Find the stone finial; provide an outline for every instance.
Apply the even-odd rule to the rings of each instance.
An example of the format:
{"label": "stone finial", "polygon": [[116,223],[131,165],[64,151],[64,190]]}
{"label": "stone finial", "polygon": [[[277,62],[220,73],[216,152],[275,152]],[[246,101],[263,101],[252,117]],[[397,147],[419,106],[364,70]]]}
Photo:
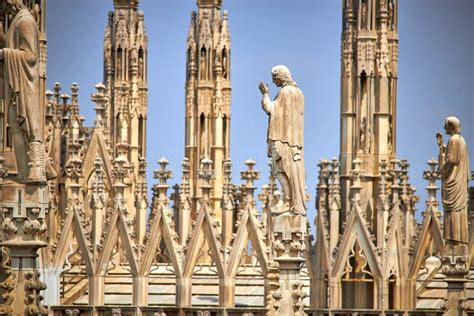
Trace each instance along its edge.
{"label": "stone finial", "polygon": [[209,158],[205,158],[201,160],[201,167],[198,171],[198,176],[201,181],[201,188],[203,195],[203,200],[208,200],[212,187],[210,182],[214,177],[214,171],[212,168],[212,164],[213,164],[212,160],[208,159]]}
{"label": "stone finial", "polygon": [[54,85],[53,90],[54,96],[56,100],[56,103],[59,103],[59,101],[61,93],[60,94],[61,90],[61,84],[59,82],[55,82]]}
{"label": "stone finial", "polygon": [[47,89],[45,93],[46,98],[47,102],[47,110],[46,115],[51,116],[55,115],[54,114],[54,102],[52,98],[53,98],[54,94],[50,89]]}
{"label": "stone finial", "polygon": [[181,191],[184,196],[186,196],[190,195],[190,167],[191,169],[190,161],[189,159],[185,157],[182,162],[181,166],[182,170],[182,176]]}
{"label": "stone finial", "polygon": [[329,161],[325,159],[321,159],[323,160],[320,160],[317,166],[318,166],[319,171],[317,191],[316,204],[317,209],[321,212],[327,209],[327,193],[329,174],[328,165],[329,167]]}
{"label": "stone finial", "polygon": [[72,83],[71,88],[71,102],[73,105],[77,105],[78,103],[78,97],[79,87],[77,83]]}
{"label": "stone finial", "polygon": [[189,179],[191,165],[190,167],[190,161],[189,159],[185,157],[183,160],[181,165],[182,169],[183,178]]}
{"label": "stone finial", "polygon": [[167,182],[172,176],[172,171],[167,168],[169,161],[164,157],[163,157],[158,160],[158,163],[160,167],[160,169],[154,171],[154,179],[158,179],[159,181],[159,185],[162,185],[167,186]]}
{"label": "stone finial", "polygon": [[241,179],[247,182],[240,187],[243,192],[245,197],[245,202],[248,207],[253,207],[254,203],[253,198],[254,192],[256,188],[254,184],[254,181],[259,179],[260,175],[260,172],[253,169],[256,163],[253,159],[249,159],[244,162],[248,170],[241,171]]}
{"label": "stone finial", "polygon": [[96,113],[95,126],[96,128],[105,127],[105,123],[104,121],[105,117],[106,103],[108,102],[108,98],[106,94],[106,88],[104,84],[102,83],[98,83],[95,87],[96,89],[96,93],[91,94],[91,99],[96,105],[95,109]]}
{"label": "stone finial", "polygon": [[128,165],[126,160],[119,156],[119,157],[115,158],[113,164],[112,174],[115,180],[113,186],[116,187],[125,187],[124,180],[128,177],[130,169]]}
{"label": "stone finial", "polygon": [[95,171],[95,179],[93,183],[92,204],[93,207],[96,207],[101,206],[100,203],[104,203],[105,186],[104,185],[104,175],[103,162],[101,158],[97,156],[94,161]]}
{"label": "stone finial", "polygon": [[402,172],[401,165],[402,167],[401,160],[395,159],[391,161],[392,167],[389,173],[390,173],[391,176],[393,180],[391,187],[390,187],[392,191],[392,201],[394,204],[399,202],[399,196],[401,188],[400,184],[403,170]]}
{"label": "stone finial", "polygon": [[199,177],[203,182],[203,186],[210,186],[210,182],[214,177],[214,170],[212,170],[212,166],[213,162],[209,158],[205,158],[201,160],[201,167],[198,171],[198,175]]}
{"label": "stone finial", "polygon": [[352,178],[352,184],[350,188],[351,196],[351,203],[353,208],[360,208],[360,193],[362,188],[361,177],[363,173],[360,167],[361,165],[361,160],[357,158],[353,160],[353,167],[351,171],[350,170],[350,174]]}
{"label": "stone finial", "polygon": [[146,171],[147,163],[146,158],[142,157],[139,157],[139,166],[138,171],[141,176],[146,176]]}
{"label": "stone finial", "polygon": [[386,160],[382,159],[379,163],[379,184],[378,186],[379,194],[377,202],[378,206],[377,206],[379,210],[386,211],[388,211],[390,208],[388,192],[388,164]]}
{"label": "stone finial", "polygon": [[228,195],[232,194],[233,185],[232,182],[232,163],[231,159],[228,158],[224,160],[223,168],[224,172],[224,185],[223,187],[224,195],[228,196]]}
{"label": "stone finial", "polygon": [[435,159],[430,159],[428,162],[429,169],[424,171],[423,174],[423,179],[427,180],[428,181],[428,185],[426,188],[428,195],[428,199],[427,204],[429,205],[435,203],[437,206],[436,197],[436,193],[438,189],[436,185],[436,180],[439,179],[439,175],[437,171],[437,167],[438,163]]}
{"label": "stone finial", "polygon": [[319,179],[318,188],[318,189],[322,189],[327,188],[328,184],[329,174],[329,167],[330,163],[328,160],[324,159],[323,159],[321,160],[320,160],[317,166],[318,166],[319,172],[318,181]]}
{"label": "stone finial", "polygon": [[273,196],[273,193],[277,190],[277,186],[275,180],[275,178],[272,172],[272,161],[270,158],[268,162],[269,174],[269,188],[271,196]]}
{"label": "stone finial", "polygon": [[401,167],[401,161],[397,159],[393,159],[389,162],[391,163],[391,168],[389,172],[390,176],[391,176],[393,181],[393,185],[395,185],[397,189],[399,185],[401,179],[400,178],[402,172]]}
{"label": "stone finial", "polygon": [[68,101],[70,98],[70,96],[66,93],[62,93],[60,97],[62,101],[62,106],[61,104],[62,112],[62,118],[67,120],[67,119],[69,112],[69,108]]}
{"label": "stone finial", "polygon": [[254,181],[259,179],[260,175],[260,171],[254,170],[254,167],[256,163],[254,160],[249,159],[245,161],[245,165],[247,166],[247,170],[243,171],[241,171],[241,179],[247,181],[245,185],[243,186],[246,188],[255,188],[254,185]]}
{"label": "stone finial", "polygon": [[333,158],[330,164],[331,168],[329,172],[330,185],[329,186],[329,207],[331,211],[339,211],[341,207],[341,190],[339,172],[339,162],[337,158]]}
{"label": "stone finial", "polygon": [[223,168],[224,170],[224,183],[231,183],[232,179],[232,167],[233,165],[231,159],[228,158],[224,160]]}
{"label": "stone finial", "polygon": [[435,159],[430,159],[427,163],[429,167],[429,169],[424,171],[423,174],[423,179],[427,180],[428,182],[428,188],[431,187],[436,187],[436,180],[439,179],[439,175],[436,169],[438,163],[437,162]]}

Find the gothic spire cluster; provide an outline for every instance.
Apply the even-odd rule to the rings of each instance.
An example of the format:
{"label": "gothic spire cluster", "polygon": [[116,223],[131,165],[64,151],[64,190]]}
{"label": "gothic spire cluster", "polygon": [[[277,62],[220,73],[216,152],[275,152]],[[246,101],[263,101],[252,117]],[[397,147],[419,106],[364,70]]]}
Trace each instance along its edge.
{"label": "gothic spire cluster", "polygon": [[[29,0],[23,16],[36,23],[39,33],[38,63],[42,113],[36,116],[45,132],[39,157],[46,157],[58,178],[23,183],[17,156],[32,154],[14,142],[20,137],[7,116],[6,98],[0,98],[0,295],[0,314],[115,315],[234,315],[303,316],[307,314],[359,313],[380,314],[467,314],[474,308],[473,240],[466,243],[468,228],[466,200],[456,197],[457,192],[466,197],[468,160],[465,142],[459,134],[459,120],[451,117],[445,124],[451,141],[446,145],[438,134],[439,161],[430,160],[423,177],[427,182],[427,199],[420,223],[417,217],[418,196],[410,181],[408,160],[396,158],[396,105],[398,54],[398,0],[343,0],[343,21],[341,49],[341,158],[321,159],[315,203],[316,239],[312,239],[306,213],[291,208],[285,195],[277,189],[283,170],[275,170],[259,189],[260,167],[252,158],[245,161],[238,181],[232,178],[233,166],[230,156],[231,86],[231,44],[228,13],[222,9],[222,0],[197,0],[197,12],[193,12],[186,41],[185,156],[177,184],[173,186],[169,161],[162,156],[156,163],[150,193],[147,179],[148,40],[143,12],[139,11],[139,0],[113,0],[114,10],[109,14],[104,37],[104,76],[91,97],[96,115],[93,127],[87,127],[81,112],[80,86],[74,82],[67,91],[58,82],[49,90],[45,90],[46,68],[45,0]],[[282,151],[289,165],[302,158],[301,147],[280,147],[277,139],[272,148],[273,159]],[[442,180],[443,206],[455,201],[452,210],[442,214],[438,200],[440,176]],[[6,17],[0,17],[5,32],[9,29],[11,21]],[[456,166],[453,156],[462,157],[463,169]],[[301,197],[309,201],[303,182]],[[46,162],[39,158],[32,166]],[[451,177],[453,170],[462,172]]]}

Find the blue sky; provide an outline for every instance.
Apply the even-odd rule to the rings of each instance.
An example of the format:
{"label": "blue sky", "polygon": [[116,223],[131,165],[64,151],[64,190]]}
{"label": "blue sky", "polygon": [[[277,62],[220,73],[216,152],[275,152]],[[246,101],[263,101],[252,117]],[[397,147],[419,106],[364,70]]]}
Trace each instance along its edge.
{"label": "blue sky", "polygon": [[[266,134],[267,118],[260,105],[260,95],[257,85],[261,79],[271,84],[270,70],[276,64],[286,64],[305,95],[305,154],[308,190],[313,198],[309,209],[309,221],[313,223],[315,189],[317,182],[316,165],[319,159],[337,157],[339,152],[340,70],[340,51],[342,0],[224,0],[224,9],[229,10],[229,21],[232,40],[232,98],[231,155],[234,165],[234,182],[239,183],[239,173],[246,159],[253,158],[262,172],[260,184],[267,180]],[[474,167],[474,20],[474,0],[399,0],[399,59],[397,147],[398,158],[407,158],[411,162],[410,177],[422,198],[417,208],[423,211],[426,182],[421,178],[428,159],[437,156],[435,133],[442,130],[444,117],[454,115],[461,119],[462,133],[470,147],[470,163]],[[145,21],[149,39],[149,106],[148,146],[149,176],[151,182],[151,170],[157,167],[156,162],[161,155],[168,157],[174,177],[173,182],[179,182],[181,161],[184,155],[184,114],[185,46],[191,11],[196,10],[196,2],[192,0],[141,0],[140,8],[145,12]],[[113,0],[48,0],[48,87],[58,80],[68,92],[71,82],[79,83],[81,111],[91,126],[94,118],[94,105],[89,99],[96,83],[102,81],[102,42],[108,11],[113,9]],[[275,96],[276,88],[271,86],[271,94]]]}

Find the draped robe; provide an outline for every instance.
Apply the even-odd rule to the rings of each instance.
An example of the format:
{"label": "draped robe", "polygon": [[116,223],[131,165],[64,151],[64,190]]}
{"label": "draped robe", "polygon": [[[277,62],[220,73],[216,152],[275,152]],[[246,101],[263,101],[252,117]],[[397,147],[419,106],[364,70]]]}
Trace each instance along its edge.
{"label": "draped robe", "polygon": [[[289,194],[290,200],[290,208],[296,212],[302,214],[306,214],[306,209],[305,202],[306,198],[305,175],[303,144],[304,118],[304,95],[298,87],[291,85],[286,85],[280,91],[272,103],[266,97],[262,101],[262,106],[264,110],[269,116],[269,120],[267,140],[268,144],[268,156],[272,158],[272,172],[274,176],[280,180],[285,194]],[[282,183],[281,177],[285,178],[289,187],[285,188],[285,179]]]}
{"label": "draped robe", "polygon": [[39,98],[39,69],[38,62],[39,50],[38,33],[36,23],[33,17],[27,9],[21,9],[16,15],[11,24],[6,34],[6,41],[4,51],[3,71],[4,81],[4,96],[7,106],[16,105],[16,121],[26,137],[26,142],[38,141],[42,141],[41,125],[40,123],[42,119]]}
{"label": "draped robe", "polygon": [[447,145],[445,159],[444,163],[440,166],[440,173],[442,181],[442,199],[444,210],[444,238],[449,241],[464,243],[468,243],[468,198],[469,164],[467,147],[464,138],[459,134],[453,134]]}

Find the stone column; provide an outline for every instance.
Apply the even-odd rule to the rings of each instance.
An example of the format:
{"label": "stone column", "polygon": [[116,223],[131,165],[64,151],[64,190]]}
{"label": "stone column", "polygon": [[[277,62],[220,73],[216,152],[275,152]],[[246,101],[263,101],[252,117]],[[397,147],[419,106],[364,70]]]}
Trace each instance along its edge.
{"label": "stone column", "polygon": [[444,315],[449,316],[456,316],[467,315],[464,310],[463,302],[465,301],[466,297],[464,289],[466,281],[466,277],[469,272],[467,256],[462,256],[446,254],[441,259],[441,272],[447,277],[444,281],[448,284]]}
{"label": "stone column", "polygon": [[40,281],[37,266],[38,249],[45,247],[46,243],[40,240],[40,236],[45,232],[47,228],[44,218],[48,203],[47,188],[47,183],[21,184],[5,179],[8,175],[7,169],[3,167],[3,157],[0,157],[0,223],[3,239],[0,245],[6,249],[7,256],[2,258],[2,268],[5,272],[5,279],[0,280],[0,292],[4,300],[0,308],[0,313],[19,315],[46,315],[48,311],[41,303],[42,297],[39,292],[46,288],[46,284]]}
{"label": "stone column", "polygon": [[302,255],[305,249],[306,222],[306,216],[299,214],[294,214],[288,210],[284,203],[279,203],[274,207],[273,214],[276,214],[273,227],[275,240],[273,244],[274,260],[279,264],[279,290],[272,295],[275,300],[274,307],[276,316],[291,316],[289,315],[301,316],[305,315],[303,299],[306,295],[302,289],[303,285],[300,279],[300,273],[302,265],[305,260]]}

